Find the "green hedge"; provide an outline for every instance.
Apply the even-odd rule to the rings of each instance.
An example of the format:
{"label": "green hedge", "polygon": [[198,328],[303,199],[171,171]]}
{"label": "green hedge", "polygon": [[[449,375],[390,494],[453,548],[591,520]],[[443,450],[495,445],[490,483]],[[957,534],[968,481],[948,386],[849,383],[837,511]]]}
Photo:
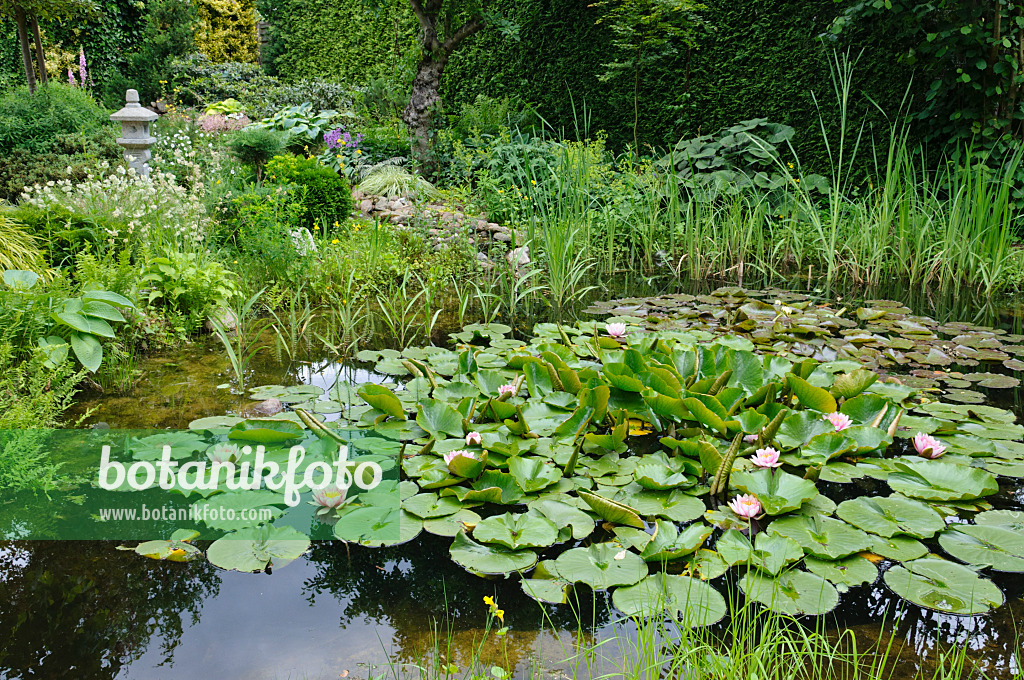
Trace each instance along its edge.
{"label": "green hedge", "polygon": [[[825,156],[818,132],[818,115],[811,92],[824,104],[827,124],[834,129],[836,113],[828,60],[834,48],[860,55],[854,90],[865,93],[894,115],[910,80],[910,72],[896,61],[901,46],[884,22],[875,23],[867,33],[844,33],[841,44],[828,31],[844,4],[801,0],[709,0],[702,15],[708,23],[698,36],[698,48],[656,65],[644,76],[641,87],[639,136],[642,144],[662,146],[701,132],[709,133],[741,120],[762,117],[797,128],[797,145],[804,159],[822,162]],[[475,36],[450,60],[442,91],[447,110],[454,111],[481,92],[491,96],[516,95],[536,104],[547,121],[571,134],[581,123],[582,103],[589,109],[589,131],[605,130],[613,147],[620,148],[633,139],[633,91],[628,77],[600,83],[603,64],[618,58],[605,25],[596,25],[597,14],[583,0],[497,0],[501,11],[520,26],[520,41],[510,41],[489,30]],[[408,10],[371,16],[360,0],[273,0],[273,8],[260,9],[274,25],[274,63],[284,79],[325,75],[360,84],[393,71],[415,47],[416,23]],[[859,120],[865,110],[872,126],[886,125],[885,120],[862,95],[852,103]]]}
{"label": "green hedge", "polygon": [[[894,115],[910,81],[909,71],[896,63],[900,46],[891,39],[895,32],[880,22],[867,34],[844,34],[842,44],[827,36],[833,19],[843,8],[842,4],[801,0],[708,0],[703,13],[708,26],[697,35],[697,48],[654,66],[641,80],[639,136],[641,143],[662,146],[702,132],[706,134],[748,118],[764,118],[795,127],[801,155],[823,159],[817,112],[811,93],[824,105],[827,124],[833,128],[837,117],[828,59],[836,48],[859,56],[853,89],[865,93]],[[519,44],[504,40],[492,32],[475,37],[465,51],[455,56],[446,71],[444,85],[445,104],[451,110],[482,92],[492,96],[515,94],[539,105],[540,115],[570,133],[578,124],[583,101],[591,113],[590,130],[605,129],[612,147],[620,148],[633,140],[633,82],[625,77],[601,83],[602,65],[618,57],[605,26],[594,25],[598,15],[580,0],[498,0],[506,13],[521,26]],[[886,126],[884,119],[862,95],[853,100],[853,111],[871,111],[868,122]]]}
{"label": "green hedge", "polygon": [[365,85],[375,78],[392,77],[408,71],[416,41],[416,22],[410,7],[405,2],[374,13],[360,0],[258,0],[258,11],[270,25],[270,46],[264,57],[264,66],[272,73],[289,80],[317,77],[327,78],[355,85]]}

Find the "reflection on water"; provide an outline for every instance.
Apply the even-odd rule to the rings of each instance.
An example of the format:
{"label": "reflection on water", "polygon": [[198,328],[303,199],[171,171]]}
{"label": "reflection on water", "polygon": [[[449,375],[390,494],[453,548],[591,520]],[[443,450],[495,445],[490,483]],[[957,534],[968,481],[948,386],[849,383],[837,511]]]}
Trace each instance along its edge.
{"label": "reflection on water", "polygon": [[[366,677],[384,672],[379,668],[388,658],[408,665],[409,676],[439,640],[454,647],[441,653],[457,664],[464,664],[480,643],[486,609],[481,598],[496,595],[512,629],[506,638],[491,638],[482,650],[484,663],[516,668],[519,675],[591,677],[621,668],[634,630],[631,624],[616,621],[605,594],[579,590],[580,604],[542,608],[523,594],[516,580],[476,578],[453,563],[448,554],[449,540],[425,534],[405,546],[376,550],[347,547],[339,542],[315,543],[309,555],[269,575],[220,571],[203,561],[186,564],[159,563],[117,550],[113,543],[0,543],[0,678],[95,678],[162,679],[177,675],[223,680],[242,679]],[[889,643],[907,650],[897,668],[897,677],[912,677],[920,667],[928,672],[941,651],[965,644],[979,669],[995,679],[1021,674],[1016,623],[1024,614],[1024,581],[1012,575],[994,575],[1009,603],[984,617],[954,617],[910,607],[880,584],[843,594],[840,607],[820,622],[833,631],[851,629],[862,643]],[[152,357],[142,361],[143,380],[130,396],[85,395],[74,414],[115,427],[185,427],[194,418],[244,412],[250,401],[222,385],[233,382],[230,366],[219,346],[210,340],[195,343],[171,357]],[[267,351],[258,357],[247,377],[248,384],[314,384],[329,391],[339,386],[390,379],[328,356],[282,366]],[[917,312],[944,321],[968,321],[1020,332],[1022,310],[946,295],[900,289],[872,292],[865,297],[901,300]],[[595,291],[596,298],[681,291],[681,285],[635,281],[628,287]],[[567,663],[576,642],[590,647],[618,633],[626,634],[627,649],[614,642],[602,647],[595,661]],[[1021,390],[1014,390],[1002,405],[1021,413]],[[1024,504],[1024,489],[1007,486],[1005,500]],[[713,281],[685,285],[685,292],[706,292],[718,286]],[[823,300],[844,295],[821,291]],[[724,577],[714,585],[730,590]]]}

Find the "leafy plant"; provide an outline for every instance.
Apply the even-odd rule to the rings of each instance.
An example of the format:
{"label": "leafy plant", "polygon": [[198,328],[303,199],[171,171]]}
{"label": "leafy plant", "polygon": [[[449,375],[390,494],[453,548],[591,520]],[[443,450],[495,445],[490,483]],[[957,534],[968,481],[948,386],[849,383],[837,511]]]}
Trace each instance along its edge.
{"label": "leafy plant", "polygon": [[219,263],[199,254],[169,251],[162,255],[151,258],[146,265],[141,281],[150,288],[147,300],[149,304],[164,306],[181,314],[187,319],[186,332],[195,331],[200,327],[211,311],[219,307],[227,307],[238,292],[233,273]]}
{"label": "leafy plant", "polygon": [[287,147],[301,150],[306,146],[312,145],[317,147],[322,144],[324,134],[337,127],[337,123],[343,118],[351,115],[332,110],[322,110],[315,112],[311,103],[305,102],[299,105],[287,107],[251,126],[257,129],[272,130],[284,133]]}
{"label": "leafy plant", "polygon": [[322,164],[315,157],[307,158],[289,155],[275,157],[266,165],[266,174],[271,182],[297,185],[300,189],[301,200],[306,209],[301,221],[310,229],[314,226],[339,224],[345,221],[351,216],[354,206],[350,187],[347,180],[332,169]]}
{"label": "leafy plant", "polygon": [[232,136],[227,145],[232,155],[242,163],[253,167],[258,180],[262,178],[263,166],[282,151],[285,145],[286,137],[279,132],[271,129],[250,125],[237,132]]}
{"label": "leafy plant", "polygon": [[217,114],[224,115],[246,113],[243,105],[234,98],[229,98],[207,105],[204,111],[204,115],[212,115]]}
{"label": "leafy plant", "polygon": [[216,316],[209,318],[215,334],[224,347],[237,381],[238,391],[244,394],[246,386],[246,378],[252,358],[263,348],[261,344],[261,334],[269,322],[265,319],[253,319],[253,309],[264,291],[262,289],[248,299],[227,307],[236,327],[232,329]]}
{"label": "leafy plant", "polygon": [[379,166],[375,169],[371,169],[358,185],[359,189],[366,194],[383,196],[391,198],[403,196],[412,196],[427,200],[436,195],[436,190],[431,183],[401,167],[389,164]]}

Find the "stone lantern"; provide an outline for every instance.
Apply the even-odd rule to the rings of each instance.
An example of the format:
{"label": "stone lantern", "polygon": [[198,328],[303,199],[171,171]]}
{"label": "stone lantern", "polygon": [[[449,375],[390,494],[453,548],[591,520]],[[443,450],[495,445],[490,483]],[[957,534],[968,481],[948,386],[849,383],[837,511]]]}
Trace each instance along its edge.
{"label": "stone lantern", "polygon": [[158,114],[140,105],[138,92],[132,88],[126,91],[126,106],[110,116],[110,120],[121,123],[122,129],[122,135],[115,141],[125,149],[124,157],[129,166],[140,176],[148,176],[149,172],[148,160],[151,156],[150,147],[156,142],[156,138],[150,135],[150,123],[158,118]]}

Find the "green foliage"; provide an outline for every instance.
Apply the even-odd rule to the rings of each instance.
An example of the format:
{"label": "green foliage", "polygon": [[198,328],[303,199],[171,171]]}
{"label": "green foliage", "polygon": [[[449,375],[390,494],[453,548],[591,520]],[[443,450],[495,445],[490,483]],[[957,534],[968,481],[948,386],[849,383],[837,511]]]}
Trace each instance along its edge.
{"label": "green foliage", "polygon": [[354,207],[351,191],[348,181],[331,168],[320,163],[319,159],[291,155],[275,156],[266,166],[266,174],[269,181],[280,183],[297,185],[300,189],[301,201],[305,208],[301,220],[309,229],[315,225],[330,225],[343,222],[350,217]]}
{"label": "green foliage", "polygon": [[399,166],[391,165],[385,165],[370,171],[357,186],[364,194],[383,196],[391,198],[402,196],[410,196],[423,199],[429,199],[437,194],[435,187],[427,180]]}
{"label": "green foliage", "polygon": [[207,106],[204,111],[205,115],[220,114],[229,114],[244,113],[244,108],[240,102],[233,98],[229,98],[224,100],[216,102]]}
{"label": "green foliage", "polygon": [[199,24],[195,38],[196,47],[214,62],[255,62],[258,56],[258,46],[257,42],[255,0],[197,0]]}
{"label": "green foliage", "polygon": [[0,271],[11,269],[16,270],[28,270],[43,274],[47,272],[46,263],[40,241],[26,227],[5,214],[0,214]]}
{"label": "green foliage", "polygon": [[226,146],[235,158],[245,165],[252,166],[255,170],[257,177],[262,177],[263,166],[271,159],[282,151],[285,144],[286,136],[280,132],[270,129],[252,126],[248,126],[233,135]]}
{"label": "green foliage", "polygon": [[218,307],[226,307],[238,292],[233,274],[222,265],[200,254],[170,251],[161,256],[152,258],[147,263],[142,280],[150,289],[148,300],[149,304],[164,306],[181,315],[186,321],[185,332],[193,332],[199,329],[209,313]]}
{"label": "green foliage", "polygon": [[172,59],[193,52],[195,41],[195,30],[198,23],[198,14],[195,4],[189,0],[152,0],[148,4],[138,53],[133,56],[128,71],[134,79],[142,101],[151,101],[160,97],[164,90],[162,81],[169,81]]}
{"label": "green foliage", "polygon": [[34,153],[25,149],[15,149],[5,156],[0,157],[0,198],[14,203],[27,186],[68,179],[78,182],[84,181],[89,174],[97,174],[104,162],[112,163],[121,160],[123,150],[115,143],[116,133],[112,127],[103,127],[90,134],[68,133],[57,135],[50,151],[45,153]]}
{"label": "green foliage", "polygon": [[220,233],[214,239],[240,255],[245,261],[241,268],[247,281],[259,282],[253,290],[266,286],[271,281],[289,281],[298,275],[301,256],[292,233],[305,230],[302,219],[306,211],[298,187],[276,185],[258,186],[250,185],[239,195],[232,197],[226,205]]}
{"label": "green foliage", "polygon": [[67,146],[65,135],[74,134],[91,136],[101,128],[110,125],[108,115],[95,101],[86,90],[57,83],[52,83],[31,96],[26,87],[15,88],[0,95],[0,156],[6,156],[17,148],[36,154],[52,152]]}
{"label": "green foliage", "polygon": [[346,117],[346,114],[331,110],[315,110],[310,102],[305,102],[297,106],[286,107],[250,127],[257,129],[275,130],[286,135],[286,144],[290,149],[309,151],[311,146],[316,151],[324,142],[324,134],[336,128],[341,118]]}
{"label": "green foliage", "polygon": [[330,0],[260,0],[257,6],[261,15],[270,25],[268,52],[264,58],[269,69],[287,80],[315,76],[325,77],[359,85],[367,84],[374,79],[411,75],[409,67],[418,54],[415,50],[418,28],[411,8],[405,3],[385,3],[377,13],[358,2],[334,2]]}
{"label": "green foliage", "polygon": [[496,135],[504,128],[531,130],[539,126],[539,120],[534,107],[514,96],[495,97],[479,94],[472,103],[463,103],[459,115],[455,118],[452,132],[463,139],[475,135]]}
{"label": "green foliage", "polygon": [[60,205],[41,207],[24,202],[7,210],[7,215],[13,220],[25,226],[28,231],[35,236],[45,250],[47,262],[54,267],[61,267],[72,263],[78,254],[89,249],[104,250],[107,244],[106,233],[117,233],[127,229],[127,221],[109,216],[80,214]]}

